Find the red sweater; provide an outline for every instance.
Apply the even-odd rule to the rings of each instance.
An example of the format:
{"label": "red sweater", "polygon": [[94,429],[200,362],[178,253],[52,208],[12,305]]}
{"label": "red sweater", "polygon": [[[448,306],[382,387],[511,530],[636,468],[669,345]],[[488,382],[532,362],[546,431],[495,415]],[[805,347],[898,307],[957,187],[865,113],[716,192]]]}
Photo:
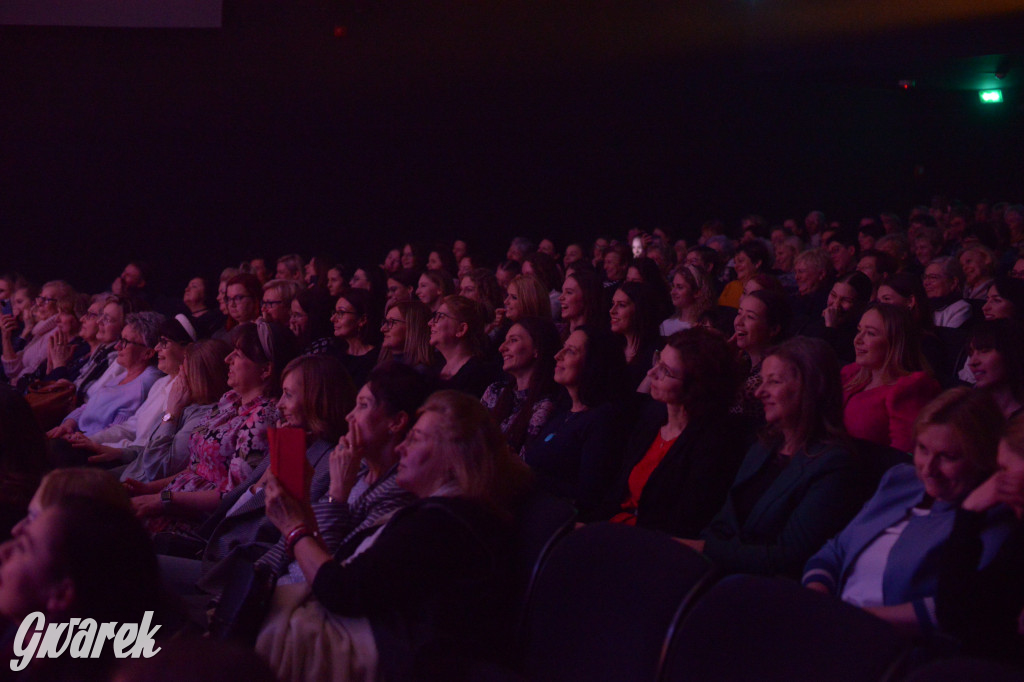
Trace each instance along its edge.
{"label": "red sweater", "polygon": [[[910,452],[915,444],[913,427],[920,410],[941,392],[941,388],[936,380],[924,372],[916,372],[899,378],[894,383],[852,393],[844,389],[844,423],[851,436]],[[844,385],[858,372],[859,366],[854,363],[842,368],[841,377]]]}

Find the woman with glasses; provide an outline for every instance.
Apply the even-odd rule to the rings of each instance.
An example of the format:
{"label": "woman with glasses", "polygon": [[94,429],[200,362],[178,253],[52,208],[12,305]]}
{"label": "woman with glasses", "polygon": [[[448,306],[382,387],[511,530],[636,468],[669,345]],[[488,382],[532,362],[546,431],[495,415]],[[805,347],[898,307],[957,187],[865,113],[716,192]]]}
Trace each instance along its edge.
{"label": "woman with glasses", "polygon": [[439,383],[442,388],[457,389],[471,394],[479,398],[490,384],[498,378],[497,368],[483,358],[486,340],[481,305],[465,297],[456,295],[446,297],[429,322],[430,335],[429,342],[443,357],[444,363],[439,374]]}
{"label": "woman with glasses", "polygon": [[377,346],[380,334],[379,313],[373,305],[371,293],[363,289],[351,289],[336,300],[332,321],[335,336],[346,349],[340,359],[357,387],[365,383],[369,373],[376,364],[379,353]]}
{"label": "woman with glasses", "polygon": [[304,288],[299,283],[293,280],[275,280],[269,281],[263,285],[262,299],[260,304],[261,316],[268,322],[275,322],[285,327],[289,326],[292,301],[297,293]]}
{"label": "woman with glasses", "polygon": [[389,308],[381,325],[382,338],[378,366],[391,362],[398,362],[411,366],[422,374],[436,374],[436,353],[430,343],[430,329],[429,324],[433,314],[425,303],[418,301],[409,301],[396,304]]}
{"label": "woman with glasses", "polygon": [[116,463],[126,463],[134,457],[138,450],[127,450],[131,447],[140,448],[147,443],[151,435],[161,423],[161,419],[166,412],[174,382],[179,373],[186,349],[194,340],[195,331],[185,314],[174,318],[165,320],[161,326],[156,347],[157,368],[165,375],[153,384],[145,401],[133,415],[123,422],[114,424],[89,437],[82,433],[73,433],[67,438],[73,446],[91,454],[88,459],[89,463],[112,467]]}
{"label": "woman with glasses", "polygon": [[739,420],[728,413],[736,394],[738,371],[732,350],[720,335],[698,326],[671,335],[647,374],[650,379],[650,402],[643,406],[625,450],[625,455],[618,477],[595,518],[610,518],[614,522],[659,529],[681,537],[693,537],[703,529],[721,507],[748,444],[747,432]]}
{"label": "woman with glasses", "polygon": [[86,456],[70,446],[70,437],[78,431],[90,437],[113,424],[125,422],[134,415],[145,400],[152,386],[163,375],[156,365],[156,347],[161,326],[165,319],[162,315],[152,312],[130,314],[115,346],[117,350],[117,364],[124,372],[115,375],[105,384],[93,388],[86,404],[72,411],[61,425],[49,431],[48,437],[60,443],[68,443],[68,447],[60,446],[55,447],[55,457],[59,465],[72,465],[82,463]]}
{"label": "woman with glasses", "polygon": [[57,330],[58,303],[60,299],[74,297],[74,290],[65,282],[57,280],[45,284],[35,302],[30,338],[22,350],[15,350],[13,338],[18,324],[14,315],[0,315],[0,342],[2,342],[2,363],[4,372],[14,386],[19,378],[36,370],[41,364],[45,365],[50,338]]}
{"label": "woman with glasses", "polygon": [[240,273],[228,280],[225,292],[225,299],[229,316],[233,322],[232,327],[253,321],[260,316],[260,308],[262,300],[262,289],[259,281],[256,276],[248,273]]}
{"label": "woman with glasses", "polygon": [[334,300],[330,295],[318,290],[307,289],[299,291],[291,301],[288,327],[297,338],[299,347],[303,349],[300,355],[325,354],[340,358],[343,353],[339,340],[334,336],[332,317],[334,310]]}
{"label": "woman with glasses", "polygon": [[230,388],[205,420],[196,427],[189,439],[189,467],[175,476],[147,483],[127,482],[137,515],[147,517],[146,525],[152,531],[187,531],[198,518],[215,510],[223,495],[245,481],[268,452],[266,428],[277,421],[276,397],[280,394],[280,373],[296,353],[294,337],[284,326],[261,321],[240,326],[236,332],[234,349],[227,357],[227,383]]}

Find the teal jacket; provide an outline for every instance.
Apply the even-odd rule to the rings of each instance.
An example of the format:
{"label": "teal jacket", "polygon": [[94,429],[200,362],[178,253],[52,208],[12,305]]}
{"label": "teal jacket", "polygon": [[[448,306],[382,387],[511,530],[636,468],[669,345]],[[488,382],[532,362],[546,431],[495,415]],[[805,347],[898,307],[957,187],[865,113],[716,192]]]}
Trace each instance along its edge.
{"label": "teal jacket", "polygon": [[848,446],[837,443],[817,443],[796,454],[757,502],[741,527],[734,506],[734,492],[764,466],[773,453],[762,444],[757,442],[748,452],[737,474],[724,506],[700,535],[705,543],[704,552],[722,572],[799,577],[806,561],[830,538],[844,528],[865,501],[862,465]]}

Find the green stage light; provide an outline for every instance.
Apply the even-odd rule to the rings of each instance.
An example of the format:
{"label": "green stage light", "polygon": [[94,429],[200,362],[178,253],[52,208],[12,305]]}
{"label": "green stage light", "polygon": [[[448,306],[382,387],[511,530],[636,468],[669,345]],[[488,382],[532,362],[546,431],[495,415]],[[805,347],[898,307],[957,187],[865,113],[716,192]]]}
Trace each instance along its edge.
{"label": "green stage light", "polygon": [[979,96],[982,103],[999,103],[1003,101],[1002,91],[997,89],[995,90],[985,90],[979,91]]}

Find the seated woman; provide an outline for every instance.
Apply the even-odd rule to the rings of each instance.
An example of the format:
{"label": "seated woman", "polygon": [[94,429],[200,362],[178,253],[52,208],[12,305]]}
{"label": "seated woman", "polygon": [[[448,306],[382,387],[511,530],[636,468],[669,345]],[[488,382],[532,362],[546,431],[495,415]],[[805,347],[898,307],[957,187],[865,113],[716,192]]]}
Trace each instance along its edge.
{"label": "seated woman", "polygon": [[504,307],[497,309],[493,325],[488,325],[488,336],[492,342],[492,348],[499,346],[511,326],[523,317],[532,317],[552,319],[550,301],[547,290],[539,279],[532,275],[521,274],[515,276],[507,286],[507,293],[504,299]]}
{"label": "seated woman", "polygon": [[395,303],[404,301],[415,300],[414,292],[418,283],[419,271],[407,270],[403,269],[389,274],[386,283],[386,296],[385,305],[389,306]]}
{"label": "seated woman", "polygon": [[733,353],[720,335],[699,327],[672,334],[661,352],[655,356],[654,367],[649,371],[651,401],[633,427],[619,476],[613,485],[600,516],[618,522],[658,529],[683,537],[692,537],[699,533],[720,509],[748,445],[749,429],[727,413],[736,394],[738,372]]}
{"label": "seated woman", "polygon": [[573,500],[582,517],[590,517],[595,507],[606,495],[619,468],[625,433],[620,401],[625,393],[625,362],[622,354],[621,340],[605,330],[584,325],[572,332],[555,358],[554,381],[566,389],[570,402],[559,409],[525,451],[524,458],[536,476],[539,486],[557,496]]}
{"label": "seated woman", "polygon": [[503,307],[503,298],[501,289],[492,271],[486,268],[475,267],[461,277],[458,294],[476,302],[482,306],[485,320],[494,320],[497,309]]}
{"label": "seated woman", "polygon": [[872,286],[867,276],[857,270],[841,276],[833,285],[819,324],[809,324],[804,331],[805,335],[814,336],[826,340],[834,349],[841,363],[850,363],[855,361],[854,340],[857,333],[857,324],[870,301]]}
{"label": "seated woman", "polygon": [[700,534],[700,539],[682,541],[707,555],[722,572],[798,576],[807,559],[852,518],[863,501],[862,467],[846,443],[842,419],[842,397],[838,363],[832,350],[824,341],[796,336],[770,351],[762,366],[763,383],[757,392],[764,405],[767,428],[760,442],[751,447],[741,465],[722,509]]}
{"label": "seated woman", "polygon": [[957,257],[964,276],[963,298],[968,301],[984,301],[996,271],[997,259],[993,251],[979,242],[962,248]]}
{"label": "seated woman", "polygon": [[151,532],[191,529],[195,519],[214,510],[222,496],[245,481],[268,453],[266,430],[278,417],[274,401],[280,390],[280,372],[294,354],[294,335],[279,325],[260,320],[239,326],[235,333],[235,348],[227,357],[229,390],[206,419],[193,430],[189,445],[189,467],[175,476],[146,483],[128,482],[136,514],[147,518],[146,525]]}
{"label": "seated woman", "polygon": [[[963,500],[939,561],[939,573],[935,612],[941,629],[959,640],[966,655],[1002,658],[1020,664],[1024,659],[1021,647],[1020,620],[1024,605],[1024,526],[1020,519],[1024,516],[1024,416],[1018,415],[1008,421],[998,445],[997,456],[998,471]],[[982,565],[983,557],[991,555],[991,515],[1005,506],[1012,511],[1015,521],[1012,530],[990,563]]]}
{"label": "seated woman", "polygon": [[550,255],[541,251],[536,251],[524,257],[522,265],[522,274],[536,277],[548,291],[548,297],[551,309],[552,320],[560,320],[560,304],[559,300],[563,277],[555,259]]}
{"label": "seated woman", "polygon": [[[394,364],[375,368],[357,396],[355,406],[346,418],[349,429],[331,454],[331,471],[328,492],[313,502],[312,509],[323,545],[332,554],[346,541],[383,522],[393,513],[416,499],[397,484],[398,446],[405,438],[419,409],[430,394],[433,382],[405,365]],[[305,582],[301,567],[286,553],[285,538],[281,537],[257,562],[271,567],[274,575],[280,575],[279,584]]]}
{"label": "seated woman", "polygon": [[427,305],[432,313],[436,311],[445,297],[454,294],[452,277],[445,270],[426,270],[420,275],[416,290],[417,299]]}
{"label": "seated woman", "polygon": [[[829,542],[806,563],[802,583],[812,589],[835,595],[878,616],[909,634],[929,634],[935,630],[934,605],[941,555],[940,548],[950,534],[959,505],[995,468],[996,450],[1003,423],[1002,415],[990,397],[963,387],[947,391],[923,408],[917,420],[913,464],[898,464],[885,474],[875,494],[845,529]],[[996,518],[987,519],[983,538],[987,550],[981,560],[982,566],[991,559],[1008,529],[1005,516],[1000,524]]]}
{"label": "seated woman", "polygon": [[972,317],[971,305],[962,297],[963,273],[957,260],[949,255],[932,259],[926,266],[922,277],[924,288],[933,311],[935,327],[959,328],[966,324]]}
{"label": "seated woman", "polygon": [[554,357],[559,347],[558,333],[550,318],[522,317],[510,328],[499,350],[503,361],[502,369],[508,376],[488,386],[480,401],[489,410],[499,425],[513,451],[522,454],[526,447],[536,437],[553,414],[555,407]]}
{"label": "seated woman", "polygon": [[947,386],[952,382],[955,371],[954,366],[959,349],[957,341],[952,338],[949,343],[945,343],[937,336],[934,321],[934,316],[920,277],[904,270],[891,275],[878,289],[877,302],[902,306],[909,310],[913,324],[919,333],[921,352],[940,384]]}
{"label": "seated woman", "polygon": [[332,314],[334,310],[334,302],[328,294],[317,289],[305,289],[299,291],[291,301],[288,327],[297,338],[299,346],[302,350],[301,355],[324,354],[340,357],[343,352],[338,340],[334,335],[334,327],[332,321]]}
{"label": "seated woman", "polygon": [[298,282],[294,280],[273,279],[263,284],[260,306],[261,316],[268,322],[276,322],[286,327],[289,325],[292,302],[299,291],[308,290],[323,291],[317,287],[304,287]]}
{"label": "seated woman", "polygon": [[[73,296],[60,299],[57,303],[57,323],[56,330],[48,339],[46,357],[46,362],[42,363],[33,371],[22,375],[16,384],[19,392],[25,393],[29,385],[37,381],[48,382],[62,377],[55,371],[60,367],[70,365],[75,373],[85,362],[91,350],[89,343],[81,336],[83,322],[88,314],[84,307],[86,296]],[[94,344],[96,327],[93,321],[85,333],[92,336]],[[96,304],[98,309],[103,304]]]}
{"label": "seated woman", "polygon": [[442,355],[444,362],[439,377],[441,387],[464,391],[479,398],[491,383],[500,376],[500,371],[484,358],[484,348],[487,338],[484,333],[484,322],[479,304],[462,296],[448,296],[430,320],[430,344]]}
{"label": "seated woman", "polygon": [[188,311],[188,317],[196,333],[196,338],[208,338],[224,324],[224,315],[220,309],[212,307],[209,297],[213,291],[207,279],[198,275],[188,281],[183,296],[183,302]]}
{"label": "seated woman", "polygon": [[718,305],[737,309],[745,285],[749,279],[760,273],[771,271],[773,260],[772,254],[760,240],[743,242],[738,246],[733,259],[733,265],[737,278],[726,285],[718,299]]}
{"label": "seated woman", "polygon": [[[195,332],[186,316],[180,313],[177,319],[165,319],[160,328],[156,347],[156,366],[164,375],[153,384],[144,402],[135,413],[125,421],[110,426],[88,437],[81,433],[72,434],[68,439],[74,447],[94,452],[89,458],[90,463],[103,465],[121,459],[123,448],[130,446],[142,447],[161,423],[161,419],[167,411],[168,398],[174,379],[179,373],[186,348],[195,340],[190,334]],[[121,461],[127,462],[135,455]]]}
{"label": "seated woman", "polygon": [[975,379],[975,387],[990,394],[996,402],[1004,416],[1008,419],[1024,412],[1024,356],[1021,352],[1020,342],[1024,335],[1024,324],[1015,320],[995,320],[981,322],[974,328],[969,345],[969,357],[967,365]]}
{"label": "seated woman", "polygon": [[761,383],[761,370],[763,361],[769,349],[782,339],[791,317],[791,311],[787,297],[782,293],[763,290],[757,290],[741,298],[733,326],[734,334],[730,340],[740,352],[740,357],[744,370],[736,401],[729,411],[747,418],[752,426],[761,426],[764,422],[763,405],[756,395]]}
{"label": "seated woman", "polygon": [[430,342],[430,320],[433,314],[427,305],[419,301],[409,301],[396,304],[388,309],[381,325],[382,338],[378,366],[391,362],[404,363],[425,374],[434,374],[438,365],[437,356]]}
{"label": "seated woman", "polygon": [[337,299],[332,317],[335,335],[346,349],[340,357],[341,362],[352,378],[354,384],[358,387],[364,383],[370,371],[376,363],[379,352],[378,344],[380,335],[379,327],[380,311],[373,307],[371,294],[363,289],[351,289]]}
{"label": "seated woman", "polygon": [[992,282],[987,291],[985,302],[982,308],[982,312],[986,320],[1003,319],[1011,319],[1024,320],[1024,283],[1020,280],[1005,275],[997,278]]}
{"label": "seated woman", "polygon": [[[7,660],[25,662],[28,667],[15,678],[46,680],[105,680],[115,659],[112,639],[94,653],[98,658],[72,657],[66,654],[55,658],[22,658],[25,654],[16,650],[15,633],[28,615],[39,612],[48,624],[91,619],[93,623],[142,623],[151,633],[155,628],[144,623],[159,623],[163,613],[156,559],[145,531],[128,510],[94,499],[78,496],[69,496],[46,507],[12,539],[0,547],[0,613],[8,623],[0,653]],[[146,611],[156,611],[156,619],[146,616]],[[73,634],[69,631],[63,641],[67,642]]]}
{"label": "seated woman", "polygon": [[90,437],[112,425],[124,422],[134,415],[145,400],[151,388],[163,375],[155,365],[157,358],[154,348],[159,340],[159,332],[165,318],[158,313],[144,312],[130,315],[117,343],[117,363],[125,372],[121,375],[116,375],[106,384],[93,388],[89,402],[71,412],[61,425],[48,432],[48,437],[69,445],[54,448],[54,457],[57,464],[64,466],[84,463],[87,457],[86,453],[73,449],[69,443],[74,433],[79,432]]}
{"label": "seated woman", "polygon": [[913,425],[920,410],[941,391],[939,385],[925,369],[925,364],[919,349],[917,332],[906,309],[888,304],[872,304],[861,318],[855,342],[856,362],[844,367],[842,371],[844,398],[844,422],[850,435],[878,444],[909,452],[914,444]]}
{"label": "seated woman", "polygon": [[565,327],[565,335],[584,325],[597,329],[608,329],[608,312],[604,305],[604,295],[601,281],[595,273],[588,270],[576,269],[565,277],[559,299],[560,305],[560,320]]}
{"label": "seated woman", "polygon": [[659,330],[660,336],[667,337],[676,332],[696,326],[701,315],[714,307],[713,288],[705,273],[693,266],[683,264],[676,267],[671,273],[670,282],[671,282],[670,297],[673,308],[673,314],[661,323]]}
{"label": "seated woman", "polygon": [[[334,445],[347,431],[346,415],[354,405],[356,392],[351,380],[337,359],[322,354],[295,358],[283,369],[281,396],[277,404],[280,415],[279,425],[300,429],[305,432],[306,460],[310,472],[309,493],[313,500],[327,495],[330,477],[330,454]],[[219,593],[222,579],[215,565],[230,555],[239,556],[250,562],[258,558],[280,537],[264,514],[264,484],[269,475],[270,457],[265,457],[243,483],[223,496],[216,509],[192,537],[205,542],[201,562],[193,558],[160,560],[175,587],[176,591],[189,592],[201,574],[213,573],[206,588]],[[160,537],[160,542],[167,540],[169,553],[177,554],[175,545],[180,539]],[[200,549],[188,543],[190,551]]]}
{"label": "seated woman", "polygon": [[18,323],[13,315],[0,316],[0,341],[2,341],[2,355],[0,355],[4,372],[12,384],[16,385],[21,376],[35,371],[41,364],[45,365],[50,337],[57,331],[57,304],[60,299],[73,297],[76,293],[66,282],[55,280],[46,283],[35,301],[30,325],[25,326],[30,329],[26,345],[18,351],[14,346],[14,334]]}
{"label": "seated woman", "polygon": [[624,354],[629,374],[629,389],[634,390],[641,385],[652,363],[652,359],[659,342],[658,329],[659,319],[653,294],[647,285],[631,282],[623,282],[612,296],[612,306],[609,314],[611,331],[625,338]]}
{"label": "seated woman", "polygon": [[213,337],[230,342],[229,334],[235,327],[248,322],[252,322],[260,317],[262,297],[262,284],[256,276],[249,273],[238,273],[226,281],[225,296],[228,318],[225,322],[225,326],[214,333]]}
{"label": "seated woman", "polygon": [[456,391],[442,391],[428,398],[414,427],[398,449],[400,459],[397,482],[420,500],[393,515],[385,525],[346,544],[333,556],[320,545],[311,509],[291,498],[273,476],[267,482],[267,514],[287,540],[288,553],[294,556],[313,592],[278,587],[271,612],[258,637],[256,648],[282,679],[356,678],[410,679],[416,654],[438,642],[458,642],[477,655],[492,653],[503,636],[508,600],[512,510],[528,486],[529,470],[506,446],[504,438],[483,407],[470,396]]}
{"label": "seated woman", "polygon": [[819,319],[826,304],[831,285],[830,273],[831,263],[828,253],[823,248],[809,248],[796,256],[793,273],[797,289],[796,294],[791,296],[791,305],[794,313],[790,335],[800,334],[805,326]]}

